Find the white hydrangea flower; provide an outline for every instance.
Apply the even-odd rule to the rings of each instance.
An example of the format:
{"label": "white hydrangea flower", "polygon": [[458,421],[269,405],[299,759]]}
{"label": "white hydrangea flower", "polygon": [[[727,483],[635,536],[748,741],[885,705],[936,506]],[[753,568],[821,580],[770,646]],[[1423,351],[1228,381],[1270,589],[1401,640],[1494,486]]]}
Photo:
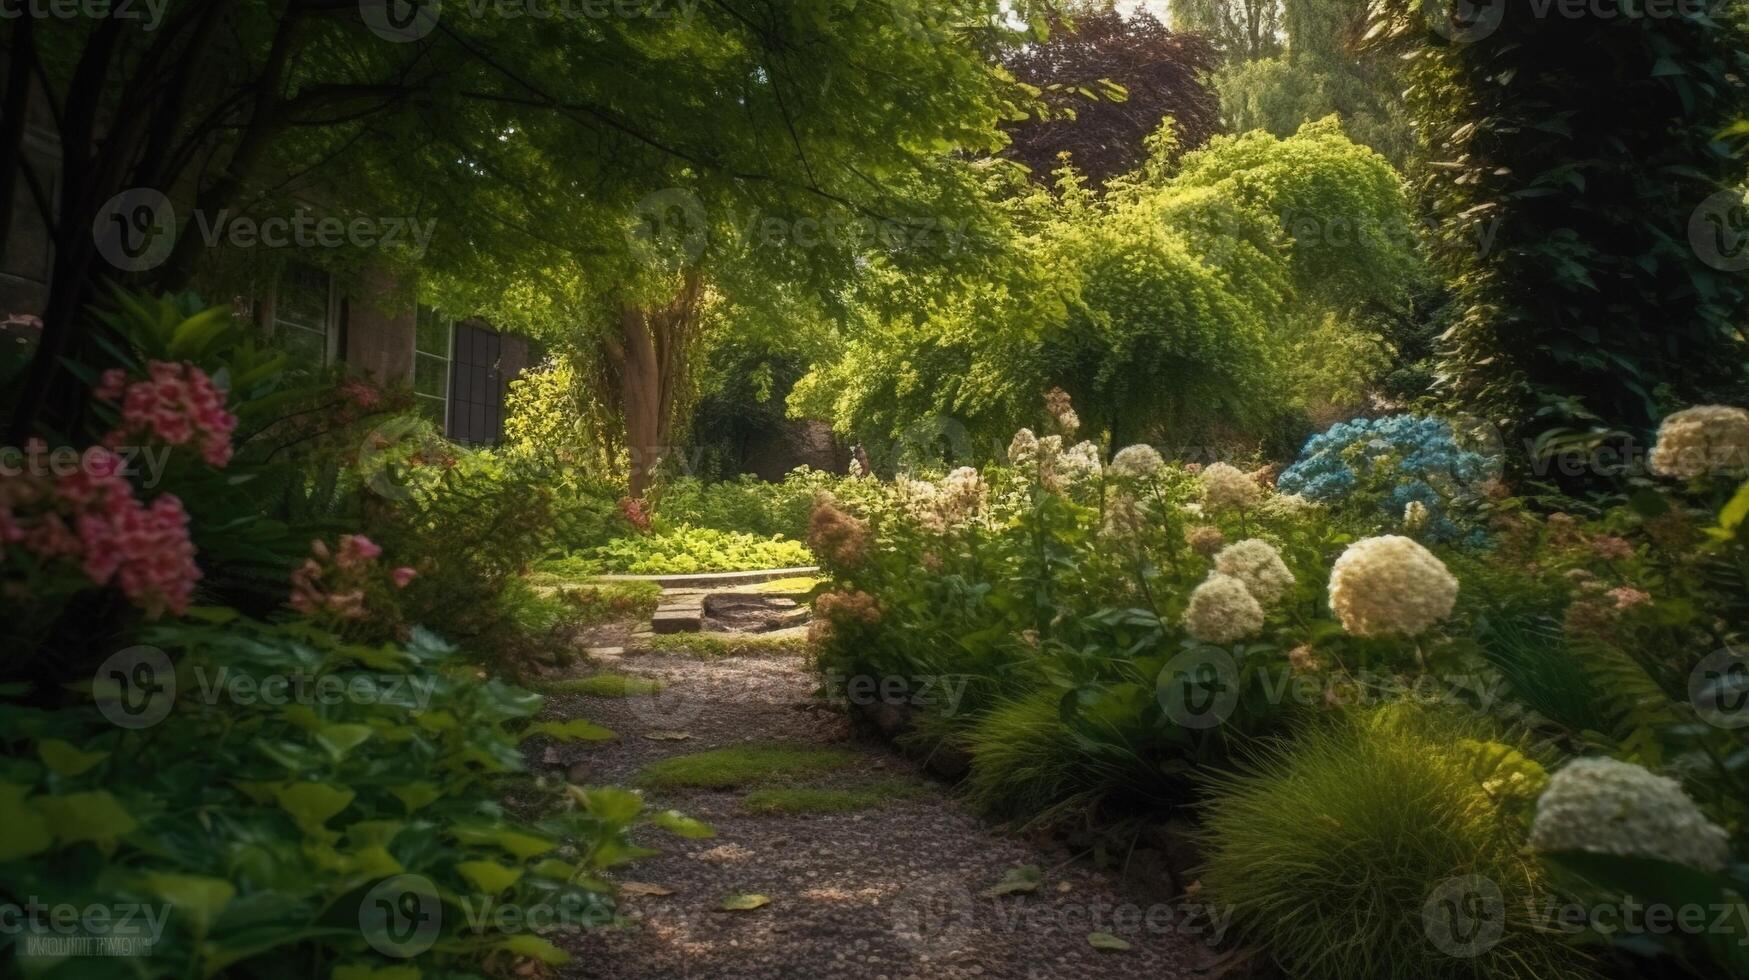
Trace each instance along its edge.
{"label": "white hydrangea flower", "polygon": [[1214,565],[1218,572],[1238,579],[1263,606],[1272,606],[1283,600],[1296,579],[1285,564],[1274,546],[1260,539],[1249,539],[1228,546],[1216,555]]}
{"label": "white hydrangea flower", "polygon": [[1393,535],[1365,539],[1350,546],[1333,566],[1329,586],[1330,607],[1347,631],[1358,636],[1401,635],[1415,637],[1448,617],[1454,608],[1460,584],[1438,557],[1409,537]]}
{"label": "white hydrangea flower", "polygon": [[1656,444],[1650,455],[1650,465],[1654,472],[1664,476],[1683,479],[1709,475],[1742,475],[1749,472],[1749,410],[1728,406],[1698,406],[1674,413],[1666,418],[1660,426]]}
{"label": "white hydrangea flower", "polygon": [[1084,441],[1062,452],[1057,461],[1056,471],[1067,484],[1075,485],[1098,480],[1103,467],[1099,447],[1091,441]]}
{"label": "white hydrangea flower", "polygon": [[1429,508],[1421,501],[1409,501],[1405,508],[1402,518],[1402,522],[1405,529],[1412,533],[1418,532],[1425,528],[1431,516]]}
{"label": "white hydrangea flower", "polygon": [[1139,444],[1127,447],[1118,452],[1112,460],[1109,471],[1114,478],[1133,480],[1151,480],[1159,477],[1165,471],[1165,463],[1160,453],[1151,446],[1144,444]]}
{"label": "white hydrangea flower", "polygon": [[1215,463],[1205,468],[1201,474],[1205,502],[1215,511],[1230,510],[1247,510],[1255,506],[1262,498],[1262,490],[1248,474],[1226,463]]}
{"label": "white hydrangea flower", "polygon": [[988,489],[979,471],[973,467],[963,467],[955,470],[942,480],[937,489],[937,497],[945,518],[951,524],[961,524],[974,519],[983,511],[986,502]]}
{"label": "white hydrangea flower", "polygon": [[946,529],[946,521],[939,490],[935,484],[900,476],[895,485],[903,511],[907,516],[925,530],[939,534]]}
{"label": "white hydrangea flower", "polygon": [[1145,529],[1148,517],[1146,510],[1137,498],[1127,493],[1117,493],[1107,506],[1105,528],[1108,534],[1120,537],[1133,537],[1139,534]]}
{"label": "white hydrangea flower", "polygon": [[1056,418],[1055,421],[1065,435],[1071,436],[1079,430],[1081,423],[1077,412],[1073,408],[1063,410]]}
{"label": "white hydrangea flower", "polygon": [[1265,516],[1274,519],[1293,519],[1321,509],[1322,505],[1297,494],[1277,494],[1267,496],[1259,511]]}
{"label": "white hydrangea flower", "polygon": [[1016,468],[1026,468],[1037,464],[1039,441],[1031,429],[1022,428],[1014,436],[1008,450],[1009,463]]}
{"label": "white hydrangea flower", "polygon": [[1192,593],[1184,624],[1191,636],[1206,643],[1226,645],[1257,635],[1264,626],[1264,610],[1242,581],[1232,576],[1214,572]]}
{"label": "white hydrangea flower", "polygon": [[1730,856],[1729,835],[1723,828],[1709,821],[1676,781],[1650,772],[1642,766],[1605,757],[1575,759],[1554,775],[1538,801],[1530,838],[1531,847],[1542,852],[1575,851],[1661,859],[1713,873],[1723,869]]}

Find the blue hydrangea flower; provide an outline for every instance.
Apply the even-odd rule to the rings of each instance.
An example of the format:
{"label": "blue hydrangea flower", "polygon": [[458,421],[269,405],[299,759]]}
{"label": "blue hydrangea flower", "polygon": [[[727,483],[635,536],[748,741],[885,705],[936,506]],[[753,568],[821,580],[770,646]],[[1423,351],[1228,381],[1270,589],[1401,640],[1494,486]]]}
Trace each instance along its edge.
{"label": "blue hydrangea flower", "polygon": [[1411,501],[1423,503],[1431,513],[1425,534],[1434,540],[1449,541],[1467,537],[1455,516],[1475,494],[1475,486],[1488,475],[1495,461],[1459,446],[1450,424],[1436,418],[1406,414],[1377,419],[1359,419],[1338,423],[1307,442],[1296,462],[1279,477],[1279,489],[1328,505],[1341,505],[1358,496],[1377,499],[1379,509],[1392,519],[1399,519]]}

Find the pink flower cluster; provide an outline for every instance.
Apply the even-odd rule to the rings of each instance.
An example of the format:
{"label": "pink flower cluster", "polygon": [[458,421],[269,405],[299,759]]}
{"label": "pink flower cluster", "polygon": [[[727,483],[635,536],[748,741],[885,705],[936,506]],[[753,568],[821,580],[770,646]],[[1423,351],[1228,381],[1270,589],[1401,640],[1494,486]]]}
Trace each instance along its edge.
{"label": "pink flower cluster", "polygon": [[[0,545],[18,545],[41,560],[76,560],[87,578],[100,587],[115,582],[130,601],[155,619],[167,610],[179,615],[186,611],[201,575],[188,532],[188,516],[177,496],[166,494],[146,505],[134,496],[132,486],[120,475],[121,461],[105,450],[87,453],[88,466],[52,481],[23,475],[0,481]],[[46,448],[33,443],[33,452]]]}
{"label": "pink flower cluster", "polygon": [[122,415],[121,426],[105,438],[105,445],[116,447],[143,436],[153,436],[170,445],[198,444],[207,462],[216,467],[226,466],[232,457],[231,439],[238,419],[225,409],[226,396],[201,369],[191,364],[153,361],[148,364],[148,379],[130,382],[125,372],[117,368],[106,371],[95,394],[100,400],[120,404]]}
{"label": "pink flower cluster", "polygon": [[[364,535],[344,535],[333,549],[319,539],[312,541],[311,556],[291,576],[292,588],[289,604],[300,613],[307,615],[326,614],[349,620],[363,619],[366,614],[366,588],[375,571],[376,561],[382,554],[382,548]],[[406,588],[417,574],[412,568],[400,567],[390,573],[396,588]]]}
{"label": "pink flower cluster", "polygon": [[618,506],[622,517],[639,533],[649,533],[652,528],[652,518],[644,503],[639,499],[628,497],[620,500]]}

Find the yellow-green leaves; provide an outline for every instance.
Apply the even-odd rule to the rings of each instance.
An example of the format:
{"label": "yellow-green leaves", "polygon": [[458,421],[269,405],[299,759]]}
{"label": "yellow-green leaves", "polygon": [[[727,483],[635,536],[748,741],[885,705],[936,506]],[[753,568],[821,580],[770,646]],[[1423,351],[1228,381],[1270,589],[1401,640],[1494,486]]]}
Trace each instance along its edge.
{"label": "yellow-green leaves", "polygon": [[52,836],[44,816],[26,800],[30,792],[30,787],[11,783],[0,783],[0,826],[6,829],[0,833],[0,863],[36,854],[48,849],[52,841]]}
{"label": "yellow-green leaves", "polygon": [[84,774],[109,756],[109,752],[85,752],[67,742],[57,739],[44,739],[38,746],[38,754],[46,766],[58,775],[72,777]]}

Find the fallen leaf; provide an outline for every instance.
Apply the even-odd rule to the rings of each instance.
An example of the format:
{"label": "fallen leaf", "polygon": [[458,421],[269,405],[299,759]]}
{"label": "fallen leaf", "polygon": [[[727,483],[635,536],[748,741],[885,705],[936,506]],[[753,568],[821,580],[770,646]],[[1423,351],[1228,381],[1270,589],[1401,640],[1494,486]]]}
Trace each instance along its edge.
{"label": "fallen leaf", "polygon": [[623,882],[618,885],[618,890],[622,895],[639,896],[668,896],[674,894],[673,890],[663,886],[654,884],[637,882]]}
{"label": "fallen leaf", "polygon": [[1033,866],[1023,866],[1010,869],[1001,881],[981,893],[985,897],[998,897],[1015,894],[1029,894],[1035,892],[1042,882],[1042,875],[1038,868]]}
{"label": "fallen leaf", "polygon": [[1132,948],[1128,942],[1112,934],[1103,932],[1094,932],[1087,935],[1087,940],[1090,945],[1097,949],[1112,951],[1126,951]]}
{"label": "fallen leaf", "polygon": [[722,903],[720,909],[727,911],[751,911],[768,905],[771,901],[767,896],[756,894],[740,894],[727,897]]}

